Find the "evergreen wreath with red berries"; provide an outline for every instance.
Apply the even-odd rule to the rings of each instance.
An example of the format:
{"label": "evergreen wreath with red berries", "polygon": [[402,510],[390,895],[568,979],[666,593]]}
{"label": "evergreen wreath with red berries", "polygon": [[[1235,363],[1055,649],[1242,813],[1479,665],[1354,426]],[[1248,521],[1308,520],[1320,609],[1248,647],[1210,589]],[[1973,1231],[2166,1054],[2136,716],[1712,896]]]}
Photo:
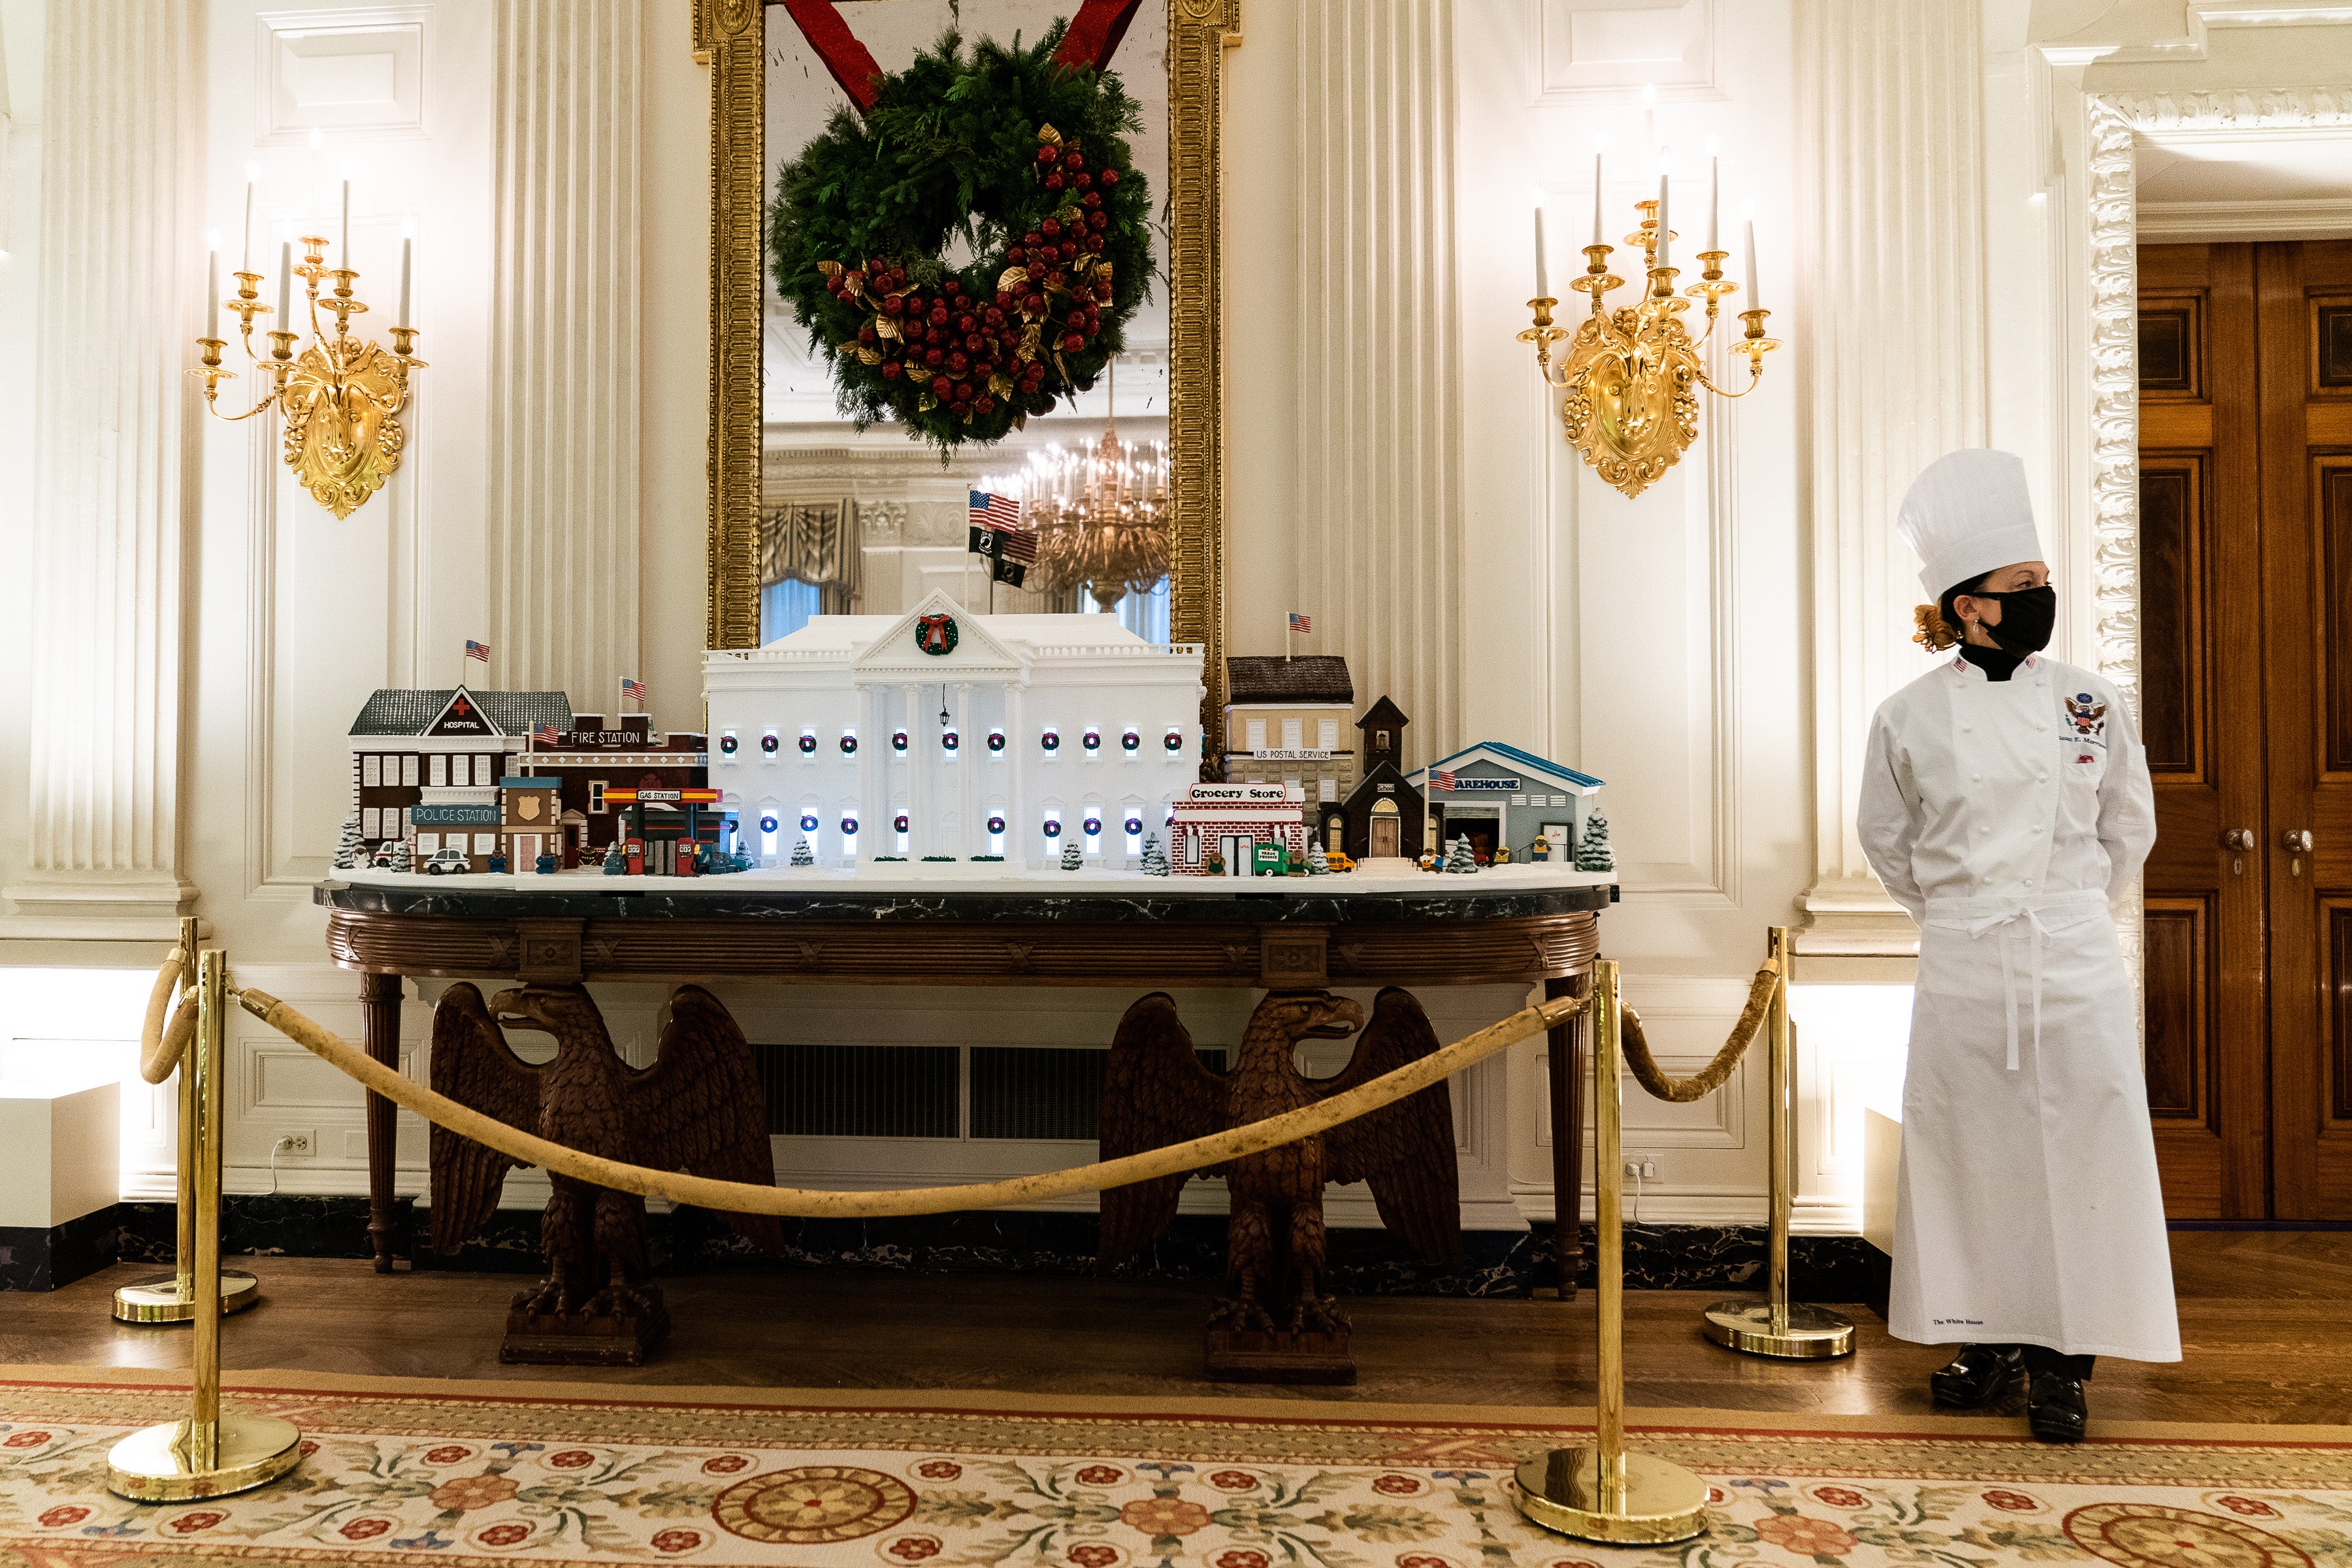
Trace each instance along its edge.
{"label": "evergreen wreath with red berries", "polygon": [[[1125,134],[1140,129],[1140,111],[1112,72],[1055,60],[1066,24],[1057,23],[1034,48],[979,40],[967,54],[952,30],[901,73],[877,78],[874,103],[862,116],[846,109],[782,171],[768,222],[773,280],[815,346],[829,353],[842,411],[860,427],[893,418],[945,454],[966,443],[990,444],[1074,392],[1089,388],[1122,343],[1122,328],[1149,293],[1151,276],[1149,189],[1131,166]],[[976,259],[959,268],[945,258],[951,241]]]}

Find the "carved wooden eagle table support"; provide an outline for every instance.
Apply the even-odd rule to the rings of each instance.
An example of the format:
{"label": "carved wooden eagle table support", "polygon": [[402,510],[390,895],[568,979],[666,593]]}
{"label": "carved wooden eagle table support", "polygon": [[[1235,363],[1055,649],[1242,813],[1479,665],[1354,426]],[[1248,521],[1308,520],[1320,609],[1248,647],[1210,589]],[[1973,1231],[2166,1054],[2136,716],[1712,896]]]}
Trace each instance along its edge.
{"label": "carved wooden eagle table support", "polygon": [[[486,1006],[478,988],[462,982],[448,988],[435,1011],[431,1058],[433,1089],[521,1131],[614,1161],[732,1181],[772,1185],[774,1174],[761,1089],[746,1037],[717,998],[693,984],[676,990],[652,1068],[634,1068],[620,1057],[584,985],[531,984],[500,993]],[[638,1364],[668,1331],[667,1312],[648,1276],[644,1199],[562,1175],[551,1175],[552,1192],[541,1222],[548,1279],[514,1298],[500,1361],[568,1364]],[[431,1133],[433,1246],[446,1255],[479,1232],[498,1205],[504,1176],[522,1163],[436,1125]],[[764,1250],[782,1250],[782,1229],[774,1215],[719,1215],[731,1227]],[[541,1065],[526,1062],[508,1044],[502,1026],[552,1034],[556,1055]]]}
{"label": "carved wooden eagle table support", "polygon": [[[1208,1371],[1214,1378],[1292,1382],[1353,1382],[1348,1320],[1327,1289],[1323,1184],[1369,1182],[1382,1222],[1433,1261],[1458,1265],[1462,1256],[1455,1143],[1447,1083],[1444,1081],[1330,1131],[1192,1174],[1226,1177],[1230,1196],[1226,1291],[1211,1315]],[[1254,1010],[1232,1070],[1221,1075],[1203,1066],[1169,994],[1155,992],[1133,1004],[1121,1021],[1107,1066],[1099,1124],[1101,1153],[1108,1159],[1199,1137],[1314,1103],[1426,1056],[1440,1047],[1423,1008],[1409,992],[1391,986],[1378,994],[1369,1023],[1358,1003],[1320,991],[1271,993]],[[1104,1192],[1099,1263],[1106,1271],[1163,1234],[1175,1215],[1184,1174]],[[1298,1070],[1295,1048],[1303,1038],[1343,1038],[1361,1027],[1349,1063],[1340,1074],[1316,1080]]]}

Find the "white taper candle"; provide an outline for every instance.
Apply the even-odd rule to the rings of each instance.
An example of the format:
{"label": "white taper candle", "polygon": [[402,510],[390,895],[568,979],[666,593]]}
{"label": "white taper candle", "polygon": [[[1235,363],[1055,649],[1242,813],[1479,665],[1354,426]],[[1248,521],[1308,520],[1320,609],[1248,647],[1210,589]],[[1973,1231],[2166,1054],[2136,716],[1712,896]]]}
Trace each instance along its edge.
{"label": "white taper candle", "polygon": [[1745,243],[1748,302],[1746,308],[1749,310],[1762,309],[1759,279],[1753,218],[1745,221]]}
{"label": "white taper candle", "polygon": [[351,182],[347,164],[341,181],[341,268],[348,270],[351,265],[350,249],[350,224]]}
{"label": "white taper candle", "polygon": [[209,235],[208,263],[206,291],[207,309],[205,336],[214,339],[220,338],[219,321],[220,295],[218,235]]}
{"label": "white taper candle", "polygon": [[1669,265],[1670,222],[1668,209],[1669,176],[1662,172],[1659,178],[1656,221],[1657,225],[1657,240],[1654,267],[1664,268]]}
{"label": "white taper candle", "polygon": [[1594,162],[1594,180],[1592,233],[1591,245],[1598,246],[1604,244],[1602,183],[1602,153],[1596,148]]}
{"label": "white taper candle", "polygon": [[258,163],[248,162],[246,167],[247,181],[243,228],[241,235],[241,255],[240,270],[248,273],[252,271],[251,250],[253,208],[259,171]]}
{"label": "white taper candle", "polygon": [[403,243],[398,310],[394,324],[404,328],[410,326],[412,258],[413,240],[404,237]]}
{"label": "white taper candle", "polygon": [[1709,198],[1706,232],[1706,250],[1712,253],[1720,249],[1718,238],[1719,193],[1719,159],[1710,154]]}
{"label": "white taper candle", "polygon": [[289,332],[294,331],[290,317],[290,290],[293,273],[291,246],[290,242],[282,242],[279,273],[279,287],[277,309],[279,331]]}
{"label": "white taper candle", "polygon": [[1546,254],[1544,215],[1544,190],[1538,185],[1531,189],[1538,298],[1549,298]]}

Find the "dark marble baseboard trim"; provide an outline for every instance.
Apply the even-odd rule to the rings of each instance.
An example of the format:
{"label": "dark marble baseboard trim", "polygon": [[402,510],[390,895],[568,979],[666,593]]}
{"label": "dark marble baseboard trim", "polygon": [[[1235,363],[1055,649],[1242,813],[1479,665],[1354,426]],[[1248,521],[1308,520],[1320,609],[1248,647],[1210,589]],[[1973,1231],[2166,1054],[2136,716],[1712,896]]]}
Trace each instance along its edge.
{"label": "dark marble baseboard trim", "polygon": [[[985,1211],[872,1221],[786,1220],[786,1250],[777,1258],[755,1252],[708,1212],[688,1208],[649,1217],[649,1245],[656,1273],[839,1268],[927,1275],[995,1273],[1067,1277],[1094,1273],[1097,1223],[1092,1215]],[[1553,1283],[1552,1225],[1545,1221],[1521,1232],[1465,1232],[1464,1266],[1453,1271],[1423,1262],[1385,1230],[1334,1229],[1328,1240],[1333,1289],[1344,1295],[1522,1297]],[[52,1289],[118,1259],[170,1266],[175,1244],[175,1209],[169,1203],[131,1202],[50,1233],[0,1231],[0,1289]],[[1761,1226],[1628,1226],[1623,1232],[1627,1289],[1761,1291],[1767,1234]],[[357,1258],[372,1257],[362,1196],[230,1195],[224,1202],[225,1254]],[[394,1213],[396,1250],[417,1269],[536,1274],[540,1217],[532,1211],[499,1210],[482,1234],[446,1256],[430,1247],[430,1211],[403,1198]],[[1801,1236],[1790,1241],[1791,1290],[1798,1299],[1831,1302],[1884,1302],[1888,1259],[1859,1237]],[[1120,1278],[1171,1281],[1215,1278],[1223,1269],[1225,1222],[1221,1215],[1181,1215],[1162,1239],[1118,1271]],[[1587,1224],[1580,1285],[1593,1284],[1594,1240]],[[44,1251],[18,1238],[44,1236]]]}
{"label": "dark marble baseboard trim", "polygon": [[118,1258],[119,1205],[113,1205],[53,1227],[0,1226],[0,1290],[47,1291],[71,1283],[114,1263]]}

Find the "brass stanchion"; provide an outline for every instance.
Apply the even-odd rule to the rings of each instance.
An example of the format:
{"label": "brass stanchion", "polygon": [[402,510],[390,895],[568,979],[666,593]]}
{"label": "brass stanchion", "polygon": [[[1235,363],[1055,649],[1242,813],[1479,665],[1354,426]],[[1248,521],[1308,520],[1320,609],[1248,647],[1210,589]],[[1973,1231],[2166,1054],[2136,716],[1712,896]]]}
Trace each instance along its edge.
{"label": "brass stanchion", "polygon": [[[1625,1448],[1624,1431],[1619,973],[1615,963],[1602,959],[1594,965],[1592,1083],[1596,1136],[1598,1364],[1596,1384],[1596,1441],[1591,1445],[1534,1455],[1517,1467],[1519,1508],[1531,1521],[1546,1528],[1586,1542],[1657,1545],[1692,1539],[1707,1530],[1707,1484],[1698,1476],[1668,1461]],[[1570,1212],[1559,1217],[1563,1227],[1578,1223]]]}
{"label": "brass stanchion", "polygon": [[[178,1163],[176,1215],[177,1233],[174,1271],[121,1285],[112,1294],[112,1317],[124,1323],[152,1325],[187,1322],[195,1315],[195,1296],[192,1285],[194,1210],[192,1162],[184,1156]],[[231,1314],[253,1306],[259,1300],[258,1279],[247,1273],[228,1270],[220,1275],[221,1311]],[[196,963],[198,921],[191,916],[181,919],[179,944],[173,962],[179,985],[192,994]],[[184,1152],[193,1147],[195,1116],[192,1072],[181,1071],[178,1099],[180,1147]],[[159,1028],[172,1000],[169,982],[160,982],[147,1024],[151,1034]]]}
{"label": "brass stanchion", "polygon": [[108,1488],[119,1495],[139,1501],[182,1501],[239,1492],[265,1484],[291,1469],[299,1460],[299,1431],[287,1421],[223,1410],[220,1398],[220,1213],[226,1020],[228,1005],[225,953],[215,950],[197,956],[195,1036],[180,1065],[188,1106],[180,1156],[184,1193],[193,1198],[194,1223],[185,1233],[192,1310],[193,1408],[189,1418],[142,1428],[120,1441],[108,1455]]}
{"label": "brass stanchion", "polygon": [[1780,1359],[1828,1359],[1853,1352],[1854,1324],[1840,1313],[1817,1306],[1789,1301],[1788,1249],[1793,1199],[1793,1152],[1791,1131],[1793,1092],[1793,1026],[1789,1014],[1788,992],[1793,958],[1787,927],[1773,927],[1769,933],[1768,964],[1777,975],[1767,1024],[1769,1037],[1769,1219],[1768,1298],[1762,1301],[1738,1298],[1715,1303],[1706,1310],[1705,1332],[1716,1342],[1744,1352]]}

